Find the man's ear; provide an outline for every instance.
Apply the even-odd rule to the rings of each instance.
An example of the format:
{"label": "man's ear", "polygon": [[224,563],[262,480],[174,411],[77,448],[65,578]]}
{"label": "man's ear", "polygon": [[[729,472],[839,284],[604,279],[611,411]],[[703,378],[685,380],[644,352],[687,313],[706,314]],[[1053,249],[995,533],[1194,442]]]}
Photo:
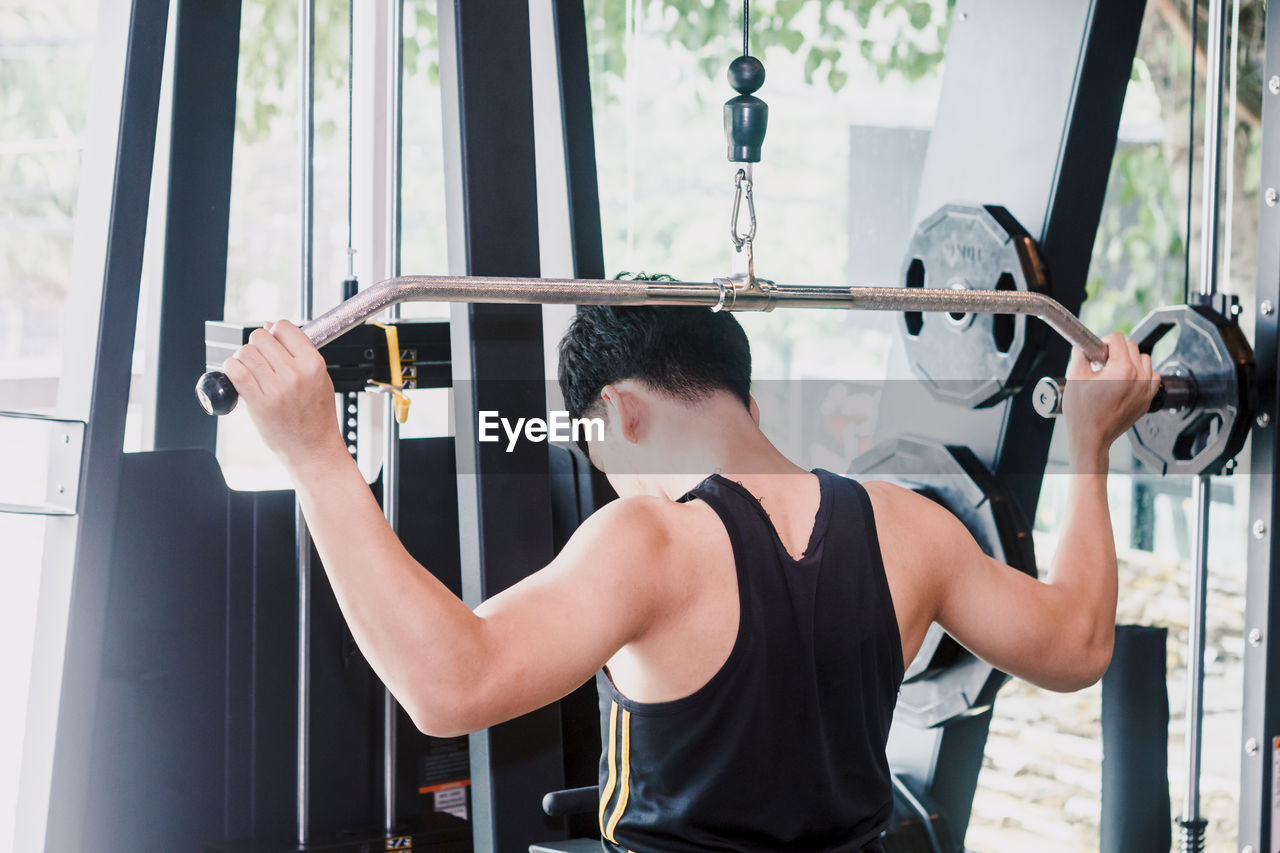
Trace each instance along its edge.
{"label": "man's ear", "polygon": [[601,392],[601,396],[610,410],[609,424],[616,424],[621,435],[628,443],[635,444],[639,442],[643,428],[645,416],[644,402],[635,394],[630,391],[614,385],[606,385]]}
{"label": "man's ear", "polygon": [[748,410],[751,417],[756,426],[759,427],[760,421],[760,412],[754,396],[749,396],[749,401]]}

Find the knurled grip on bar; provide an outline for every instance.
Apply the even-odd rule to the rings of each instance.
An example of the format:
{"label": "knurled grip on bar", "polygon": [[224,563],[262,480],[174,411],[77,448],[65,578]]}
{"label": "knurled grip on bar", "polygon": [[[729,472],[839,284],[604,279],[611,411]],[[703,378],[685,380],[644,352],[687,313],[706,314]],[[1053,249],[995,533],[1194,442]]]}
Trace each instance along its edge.
{"label": "knurled grip on bar", "polygon": [[[887,287],[775,285],[766,281],[743,277],[704,282],[433,276],[401,276],[375,284],[300,327],[315,346],[322,346],[391,306],[406,302],[449,302],[485,304],[527,304],[697,306],[733,311],[768,311],[778,307],[860,310],[1002,314],[1023,314],[1038,317],[1095,363],[1106,363],[1107,346],[1062,305],[1046,295],[1030,291],[968,290]],[[221,370],[202,374],[196,386],[197,398],[208,413],[221,416],[233,410],[239,398],[234,386]]]}

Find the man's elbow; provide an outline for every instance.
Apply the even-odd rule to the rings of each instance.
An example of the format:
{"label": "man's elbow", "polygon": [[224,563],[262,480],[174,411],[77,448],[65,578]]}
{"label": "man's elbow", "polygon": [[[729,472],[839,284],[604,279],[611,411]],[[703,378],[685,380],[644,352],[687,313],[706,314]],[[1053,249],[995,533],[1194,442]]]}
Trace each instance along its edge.
{"label": "man's elbow", "polygon": [[437,689],[428,695],[405,697],[402,704],[408,716],[418,730],[426,735],[439,738],[455,737],[472,733],[486,727],[480,720],[480,714],[467,694],[460,691],[446,691]]}
{"label": "man's elbow", "polygon": [[1086,644],[1071,655],[1067,666],[1063,667],[1058,676],[1043,686],[1056,692],[1068,693],[1082,690],[1092,686],[1102,679],[1110,664],[1113,650],[1112,638],[1108,637],[1107,641]]}
{"label": "man's elbow", "polygon": [[1094,629],[1085,642],[1082,656],[1083,674],[1087,682],[1080,689],[1091,686],[1101,680],[1110,665],[1114,649],[1115,634],[1114,610],[1105,625]]}
{"label": "man's elbow", "polygon": [[1111,661],[1114,647],[1113,636],[1109,635],[1107,641],[1088,653],[1086,673],[1087,682],[1084,687],[1091,686],[1101,680],[1109,668]]}
{"label": "man's elbow", "polygon": [[433,668],[429,674],[416,674],[408,681],[404,696],[397,695],[414,725],[424,734],[440,738],[461,736],[481,730],[497,721],[490,719],[497,681],[477,674],[490,672],[492,667],[482,650],[473,647],[466,652],[453,656],[448,665]]}
{"label": "man's elbow", "polygon": [[417,706],[412,708],[406,706],[405,710],[416,728],[423,734],[438,738],[450,738],[469,734],[484,727],[475,725],[464,714],[452,709]]}
{"label": "man's elbow", "polygon": [[460,724],[456,721],[445,718],[439,718],[410,714],[410,719],[421,733],[428,736],[438,738],[451,738],[470,734],[477,730]]}
{"label": "man's elbow", "polygon": [[1089,656],[1083,661],[1080,672],[1076,674],[1076,679],[1073,685],[1066,692],[1073,692],[1090,688],[1102,679],[1110,665],[1111,653],[1109,648],[1105,653],[1096,653]]}

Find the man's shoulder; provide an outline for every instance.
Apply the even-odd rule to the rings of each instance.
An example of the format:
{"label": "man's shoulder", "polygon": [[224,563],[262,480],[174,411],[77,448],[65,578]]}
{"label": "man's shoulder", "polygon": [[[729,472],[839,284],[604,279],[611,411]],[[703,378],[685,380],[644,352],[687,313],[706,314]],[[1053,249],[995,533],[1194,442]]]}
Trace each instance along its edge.
{"label": "man's shoulder", "polygon": [[893,483],[881,480],[858,480],[868,496],[878,527],[909,521],[919,521],[930,514],[930,507],[937,505],[926,497],[912,490]]}
{"label": "man's shoulder", "polygon": [[859,480],[860,485],[865,489],[877,516],[886,515],[916,523],[952,517],[949,511],[927,496],[912,489],[882,480]]}
{"label": "man's shoulder", "polygon": [[664,497],[643,495],[617,498],[604,505],[588,518],[583,527],[591,525],[618,535],[642,534],[647,536],[676,534],[695,517],[700,515],[692,502],[686,503],[676,502]]}
{"label": "man's shoulder", "polygon": [[947,509],[926,495],[889,482],[869,480],[861,482],[870,500],[886,568],[903,567],[918,571],[949,563],[957,548],[970,538],[962,523]]}
{"label": "man's shoulder", "polygon": [[716,523],[714,512],[700,502],[678,502],[655,496],[627,496],[607,503],[586,519],[575,536],[598,546],[628,549],[633,557],[669,560],[689,552],[692,545],[705,539]]}

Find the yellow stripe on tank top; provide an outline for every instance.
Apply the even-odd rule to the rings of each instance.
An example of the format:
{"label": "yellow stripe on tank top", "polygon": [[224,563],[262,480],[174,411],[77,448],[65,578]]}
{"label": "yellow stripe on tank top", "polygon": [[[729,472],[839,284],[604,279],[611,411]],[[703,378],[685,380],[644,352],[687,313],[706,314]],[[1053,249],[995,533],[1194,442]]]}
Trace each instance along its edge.
{"label": "yellow stripe on tank top", "polygon": [[617,702],[611,703],[609,730],[609,740],[607,756],[608,770],[608,778],[600,799],[599,812],[599,823],[602,834],[605,834],[605,815],[608,803],[613,793],[617,781],[616,776],[617,769],[615,757],[618,708]]}
{"label": "yellow stripe on tank top", "polygon": [[629,782],[630,712],[623,709],[621,725],[621,781],[617,806],[609,822],[605,835],[610,842],[617,843],[614,835],[616,827],[625,811],[629,797]]}

